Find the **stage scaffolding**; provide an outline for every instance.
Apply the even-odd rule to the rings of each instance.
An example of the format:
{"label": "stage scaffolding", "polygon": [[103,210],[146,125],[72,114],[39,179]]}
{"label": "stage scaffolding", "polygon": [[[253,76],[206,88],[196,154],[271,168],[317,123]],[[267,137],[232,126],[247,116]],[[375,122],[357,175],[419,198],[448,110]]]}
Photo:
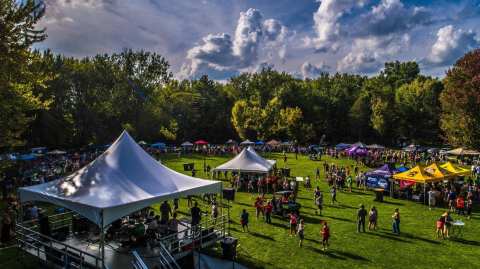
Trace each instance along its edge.
{"label": "stage scaffolding", "polygon": [[32,221],[23,221],[16,224],[17,241],[20,249],[24,252],[39,258],[48,266],[52,268],[106,268],[110,269],[123,268],[132,268],[145,269],[155,267],[173,269],[180,268],[177,261],[195,251],[208,247],[225,238],[228,221],[228,215],[222,215],[214,219],[205,216],[199,225],[191,227],[188,220],[181,220],[178,232],[164,236],[159,236],[147,240],[145,246],[125,249],[121,247],[121,243],[114,240],[105,241],[101,231],[94,231],[81,235],[74,233],[72,227],[74,212],[69,212],[48,216],[52,233],[51,237],[40,234],[38,222]]}

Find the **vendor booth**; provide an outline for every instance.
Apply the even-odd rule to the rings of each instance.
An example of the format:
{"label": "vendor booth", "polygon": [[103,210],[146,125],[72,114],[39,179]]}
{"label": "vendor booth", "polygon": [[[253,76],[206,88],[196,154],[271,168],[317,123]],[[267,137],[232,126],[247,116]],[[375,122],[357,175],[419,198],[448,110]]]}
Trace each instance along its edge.
{"label": "vendor booth", "polygon": [[276,162],[277,161],[271,160],[267,160],[257,154],[253,148],[249,147],[243,149],[239,154],[229,161],[215,168],[213,171],[218,172],[226,171],[235,172],[258,173],[266,174],[270,172],[273,168]]}
{"label": "vendor booth", "polygon": [[471,170],[460,166],[452,163],[453,162],[447,162],[445,163],[440,165],[440,167],[451,173],[456,176],[467,176],[471,175]]}
{"label": "vendor booth", "polygon": [[[395,174],[392,178],[399,181],[400,188],[407,188],[416,184],[423,184],[423,194],[422,192],[423,199],[424,204],[426,200],[425,191],[426,193],[426,184],[431,183],[437,182],[441,182],[446,179],[447,179],[451,176],[444,171],[437,168],[439,167],[435,164],[433,164],[427,167],[418,165],[407,171]],[[419,197],[418,200],[422,200]]]}
{"label": "vendor booth", "polygon": [[366,148],[358,146],[353,146],[350,148],[346,149],[347,156],[348,155],[352,157],[361,156],[366,156],[368,154],[368,150]]}
{"label": "vendor booth", "polygon": [[349,148],[353,146],[350,144],[344,143],[340,143],[336,145],[335,148],[337,150],[344,150]]}
{"label": "vendor booth", "polygon": [[381,167],[372,171],[365,173],[366,180],[366,184],[368,188],[377,189],[382,189],[387,192],[391,191],[390,190],[390,179],[394,174],[397,171],[390,166],[391,165],[386,164]]}
{"label": "vendor booth", "polygon": [[[78,268],[122,268],[131,261],[131,252],[123,253],[113,247],[105,248],[107,242],[105,236],[107,230],[122,225],[124,218],[153,204],[186,196],[222,192],[222,182],[205,180],[188,176],[174,171],[159,163],[147,153],[124,131],[120,136],[107,150],[91,163],[72,174],[63,178],[42,184],[18,189],[21,203],[33,201],[47,202],[71,210],[69,217],[62,220],[65,237],[55,239],[35,229],[30,221],[17,223],[17,238],[22,249],[47,261],[54,259],[56,264],[70,268],[73,260]],[[189,230],[194,229],[203,230],[205,224],[201,223],[196,227],[185,227],[186,233],[180,237],[176,234],[167,241],[162,238],[152,239],[164,257],[170,257],[169,264],[175,264],[176,257],[183,252],[183,247],[199,240],[194,232],[187,236]],[[83,219],[97,228],[98,233],[82,237],[73,231],[72,220],[76,218]],[[224,221],[217,221],[222,224],[209,228],[216,239],[224,236]],[[109,246],[116,245],[116,232],[108,242]],[[51,253],[61,253],[56,255]]]}

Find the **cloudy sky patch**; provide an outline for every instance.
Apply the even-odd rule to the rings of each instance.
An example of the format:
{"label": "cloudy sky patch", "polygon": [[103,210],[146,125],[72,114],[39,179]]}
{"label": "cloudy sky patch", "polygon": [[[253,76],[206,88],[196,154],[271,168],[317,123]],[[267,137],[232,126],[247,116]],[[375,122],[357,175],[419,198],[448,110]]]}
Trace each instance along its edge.
{"label": "cloudy sky patch", "polygon": [[278,0],[274,3],[264,0],[186,0],[182,1],[168,0],[157,1],[153,0],[121,1],[117,0],[44,0],[48,10],[40,25],[47,28],[48,39],[35,47],[41,49],[51,48],[55,52],[77,57],[116,52],[125,48],[142,49],[158,52],[168,59],[177,78],[197,78],[205,74],[221,81],[242,72],[254,72],[264,66],[272,66],[276,69],[311,78],[325,72],[352,72],[370,75],[381,69],[385,61],[401,61],[416,60],[420,62],[423,72],[435,76],[442,76],[455,60],[469,50],[479,47],[480,0],[324,0],[320,1],[310,0]]}

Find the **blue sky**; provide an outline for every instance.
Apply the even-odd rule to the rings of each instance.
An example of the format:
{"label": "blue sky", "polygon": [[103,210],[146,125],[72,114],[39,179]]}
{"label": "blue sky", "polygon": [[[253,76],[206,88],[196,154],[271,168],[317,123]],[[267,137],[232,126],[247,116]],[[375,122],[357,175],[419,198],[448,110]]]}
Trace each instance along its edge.
{"label": "blue sky", "polygon": [[398,60],[402,61],[415,60],[421,64],[422,72],[430,75],[442,77],[455,60],[469,50],[480,47],[480,0],[459,0],[455,1],[437,0],[325,0],[321,1],[307,0],[82,0],[45,0],[47,11],[40,24],[47,28],[48,39],[35,47],[42,49],[49,48],[55,52],[77,57],[120,51],[124,48],[143,49],[160,53],[170,62],[173,72],[177,78],[197,78],[205,73],[215,79],[222,80],[239,73],[256,71],[269,64],[279,70],[289,72],[299,77],[314,77],[323,72],[340,72],[357,73],[369,75],[378,72],[386,61]]}

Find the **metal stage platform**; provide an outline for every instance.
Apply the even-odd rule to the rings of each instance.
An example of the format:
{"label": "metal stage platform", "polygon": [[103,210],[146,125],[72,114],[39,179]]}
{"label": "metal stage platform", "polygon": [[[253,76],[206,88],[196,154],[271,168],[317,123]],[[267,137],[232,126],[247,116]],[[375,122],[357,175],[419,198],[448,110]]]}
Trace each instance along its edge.
{"label": "metal stage platform", "polygon": [[216,219],[208,219],[192,229],[186,220],[180,222],[177,233],[166,236],[148,239],[141,247],[128,247],[115,240],[105,241],[104,253],[102,262],[100,235],[91,232],[80,234],[72,233],[72,212],[50,216],[52,231],[62,231],[64,235],[48,237],[40,234],[38,224],[30,222],[17,223],[16,228],[18,245],[23,251],[37,257],[53,268],[102,268],[102,263],[105,268],[113,269],[120,268],[137,268],[141,269],[158,267],[159,268],[180,268],[177,261],[197,250],[211,246],[225,237],[225,229],[228,219],[226,215],[220,216]]}

